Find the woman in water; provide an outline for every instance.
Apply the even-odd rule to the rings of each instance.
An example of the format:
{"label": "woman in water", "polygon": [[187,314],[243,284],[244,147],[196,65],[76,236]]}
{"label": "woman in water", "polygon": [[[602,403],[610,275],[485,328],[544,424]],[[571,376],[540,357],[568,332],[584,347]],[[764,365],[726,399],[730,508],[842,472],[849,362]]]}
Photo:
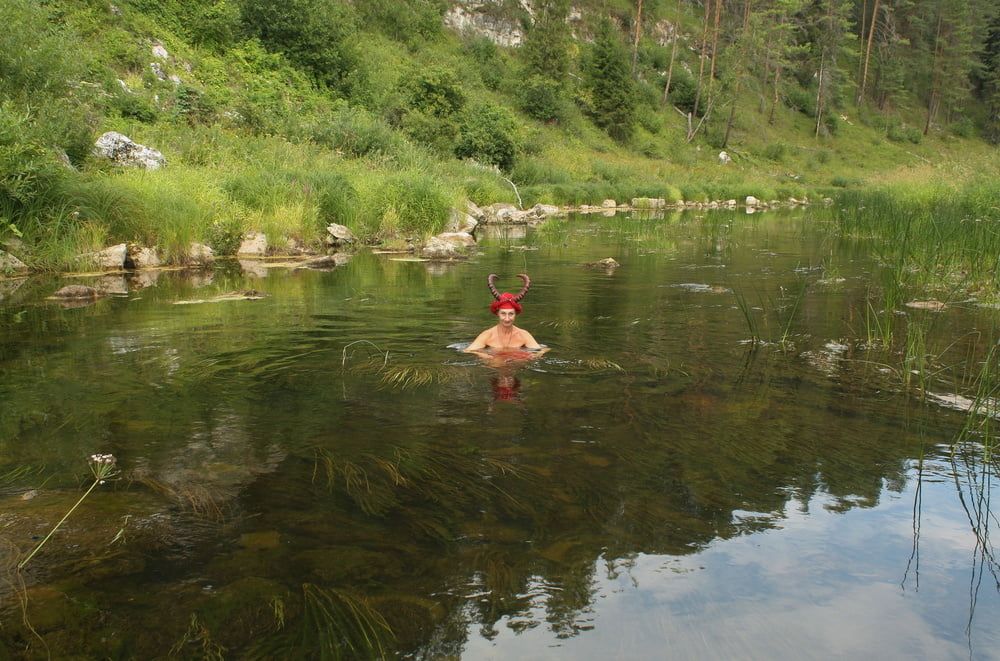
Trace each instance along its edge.
{"label": "woman in water", "polygon": [[538,355],[544,349],[528,331],[517,327],[514,323],[517,315],[523,311],[519,302],[527,292],[530,286],[530,278],[525,274],[518,275],[524,284],[518,294],[500,293],[496,288],[494,282],[497,276],[491,273],[488,277],[488,286],[495,300],[491,303],[490,311],[499,318],[497,324],[485,330],[464,350],[492,357],[504,357],[508,359],[529,359]]}

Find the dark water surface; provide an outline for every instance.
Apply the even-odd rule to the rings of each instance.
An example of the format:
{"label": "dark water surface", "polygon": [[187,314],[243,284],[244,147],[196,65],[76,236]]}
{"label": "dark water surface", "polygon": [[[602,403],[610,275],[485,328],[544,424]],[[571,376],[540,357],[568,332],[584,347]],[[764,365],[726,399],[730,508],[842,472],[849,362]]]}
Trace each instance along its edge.
{"label": "dark water surface", "polygon": [[[999,658],[1000,608],[990,532],[995,461],[975,443],[953,444],[967,416],[919,396],[919,386],[939,395],[967,394],[972,376],[955,368],[994,342],[998,312],[959,302],[939,313],[899,308],[900,323],[921,324],[934,369],[908,378],[899,354],[867,348],[866,297],[878,281],[878,265],[862,243],[831,236],[829,226],[803,212],[746,216],[723,212],[705,217],[582,217],[496,232],[481,242],[482,254],[463,265],[394,261],[390,255],[361,254],[333,271],[240,269],[234,262],[199,275],[165,272],[85,308],[65,309],[43,300],[66,280],[0,283],[0,653],[1,658],[301,658],[638,659],[665,658]],[[529,364],[493,367],[448,348],[493,324],[484,277],[495,271],[510,290],[523,270],[535,280],[518,323],[553,350]],[[12,569],[91,484],[87,456],[113,452],[122,473],[96,489],[20,575]],[[252,287],[270,295],[262,300],[176,304]],[[623,264],[615,272],[581,266],[607,256]],[[754,349],[742,299],[764,344]]]}

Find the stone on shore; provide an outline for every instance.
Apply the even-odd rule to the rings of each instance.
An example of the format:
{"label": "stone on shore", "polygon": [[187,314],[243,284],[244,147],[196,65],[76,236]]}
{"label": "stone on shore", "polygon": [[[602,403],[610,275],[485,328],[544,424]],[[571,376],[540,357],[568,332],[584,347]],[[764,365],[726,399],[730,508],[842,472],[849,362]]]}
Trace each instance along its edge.
{"label": "stone on shore", "polygon": [[4,251],[0,250],[0,275],[11,273],[22,273],[28,271],[28,267],[23,262],[13,255]]}
{"label": "stone on shore", "polygon": [[662,209],[666,207],[666,200],[663,198],[632,198],[631,205],[634,209],[646,210],[647,209]]}
{"label": "stone on shore", "polygon": [[148,269],[161,267],[162,263],[156,248],[152,248],[136,245],[130,245],[128,249],[128,254],[126,260],[126,265],[130,260],[132,268],[137,269]]}
{"label": "stone on shore", "polygon": [[611,199],[604,199],[601,204],[602,208],[616,208],[617,204],[615,200]]}
{"label": "stone on shore", "polygon": [[204,244],[194,242],[190,244],[186,260],[188,264],[198,266],[206,266],[214,263],[214,252],[211,247]]}
{"label": "stone on shore", "polygon": [[104,249],[98,252],[82,254],[78,256],[78,260],[90,264],[94,265],[102,269],[109,269],[120,270],[125,268],[126,259],[128,252],[127,246],[124,242]]}
{"label": "stone on shore", "polygon": [[438,235],[430,238],[419,250],[419,255],[425,259],[442,260],[460,258],[464,257],[467,249],[476,245],[475,239],[467,233],[451,232]]}
{"label": "stone on shore", "polygon": [[350,229],[343,225],[332,223],[326,227],[327,234],[324,238],[325,244],[329,247],[339,247],[352,244],[356,241],[356,237]]}
{"label": "stone on shore", "polygon": [[237,255],[246,256],[263,256],[267,253],[268,245],[266,235],[262,233],[249,233],[244,238],[237,251]]}
{"label": "stone on shore", "polygon": [[747,195],[745,199],[745,206],[749,208],[754,208],[760,205],[760,201],[755,197],[751,195]]}
{"label": "stone on shore", "polygon": [[473,215],[469,213],[463,212],[457,209],[452,209],[445,231],[450,232],[461,232],[473,234],[479,223]]}

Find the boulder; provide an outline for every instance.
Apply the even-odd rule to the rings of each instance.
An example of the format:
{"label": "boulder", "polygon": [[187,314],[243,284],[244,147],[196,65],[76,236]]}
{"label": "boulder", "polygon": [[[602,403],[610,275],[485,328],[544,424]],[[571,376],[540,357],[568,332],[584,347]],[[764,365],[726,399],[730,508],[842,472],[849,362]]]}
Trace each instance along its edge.
{"label": "boulder", "polygon": [[166,165],[166,161],[163,155],[158,151],[134,142],[123,134],[111,131],[105,133],[99,137],[95,144],[94,152],[95,156],[107,159],[116,165],[130,167],[140,167],[145,169],[154,170]]}
{"label": "boulder", "polygon": [[507,203],[495,203],[482,209],[484,215],[482,219],[484,223],[497,223],[512,222],[512,219],[518,214],[518,210],[515,205]]}
{"label": "boulder", "polygon": [[666,200],[663,198],[632,198],[631,205],[634,209],[662,209],[666,207]]}
{"label": "boulder", "polygon": [[462,248],[474,247],[477,243],[471,234],[463,232],[446,232],[438,235],[435,237],[437,238]]}
{"label": "boulder", "polygon": [[162,43],[157,41],[152,44],[151,51],[153,56],[159,59],[164,61],[169,60],[170,56],[168,51],[165,48]]}
{"label": "boulder", "polygon": [[83,285],[68,285],[56,291],[53,295],[54,298],[73,300],[86,299],[95,299],[100,296],[100,292],[95,288]]}
{"label": "boulder", "polygon": [[616,201],[612,199],[606,199],[602,201],[601,206],[604,208],[613,208],[617,207]]}
{"label": "boulder", "polygon": [[160,267],[163,264],[159,257],[157,249],[136,245],[130,245],[128,249],[128,254],[126,260],[126,264],[131,263],[132,268],[137,269],[148,269]]}
{"label": "boulder", "polygon": [[622,265],[611,257],[610,257],[593,262],[586,263],[585,266],[591,268],[610,269],[609,270],[618,268]]}
{"label": "boulder", "polygon": [[211,265],[214,261],[214,252],[211,247],[200,243],[192,242],[189,247],[186,260],[189,265],[203,266]]}
{"label": "boulder", "polygon": [[728,164],[732,162],[730,155],[725,151],[720,151],[718,156],[718,160],[720,165],[724,165]]}
{"label": "boulder", "polygon": [[737,201],[734,199],[730,199],[725,202],[725,206],[728,208],[733,209],[737,207]]}
{"label": "boulder", "polygon": [[93,253],[87,253],[79,256],[78,260],[93,264],[102,269],[124,269],[128,252],[126,243],[121,243]]}
{"label": "boulder", "polygon": [[262,256],[266,254],[268,246],[266,235],[262,233],[249,233],[244,238],[237,251],[237,255]]}
{"label": "boulder", "polygon": [[466,213],[471,216],[478,221],[482,221],[486,213],[481,208],[471,201],[467,201],[466,206]]}
{"label": "boulder", "polygon": [[325,244],[330,247],[338,247],[354,243],[356,239],[350,229],[343,225],[332,223],[327,226],[327,234],[324,238]]}
{"label": "boulder", "polygon": [[536,218],[544,218],[559,214],[561,209],[558,206],[542,204],[540,203],[533,206],[530,211],[532,216]]}
{"label": "boulder", "polygon": [[425,259],[440,260],[452,259],[464,257],[466,249],[475,245],[475,240],[470,235],[463,233],[443,233],[443,234],[432,237],[420,248],[419,255]]}
{"label": "boulder", "polygon": [[760,205],[760,201],[755,197],[751,195],[747,195],[745,199],[745,206],[749,208],[754,208]]}
{"label": "boulder", "polygon": [[0,275],[10,273],[22,273],[27,271],[28,267],[20,260],[16,257],[4,251],[0,250]]}
{"label": "boulder", "polygon": [[321,256],[306,260],[302,263],[302,267],[314,269],[327,269],[342,266],[351,261],[352,255],[345,253],[333,253],[335,254]]}
{"label": "boulder", "polygon": [[478,225],[478,222],[472,214],[466,213],[456,209],[452,209],[450,217],[446,227],[446,232],[462,232],[472,234]]}

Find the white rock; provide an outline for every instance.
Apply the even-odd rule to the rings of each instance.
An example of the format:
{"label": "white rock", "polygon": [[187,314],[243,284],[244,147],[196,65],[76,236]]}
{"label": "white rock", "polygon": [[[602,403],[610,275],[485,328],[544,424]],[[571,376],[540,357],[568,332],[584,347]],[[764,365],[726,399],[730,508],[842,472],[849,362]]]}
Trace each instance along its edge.
{"label": "white rock", "polygon": [[474,218],[475,220],[480,221],[484,218],[485,214],[483,210],[478,206],[470,200],[466,205],[467,206],[466,213]]}
{"label": "white rock", "polygon": [[162,81],[167,79],[166,74],[162,66],[159,62],[152,62],[149,66],[154,76],[158,79]]}
{"label": "white rock", "polygon": [[127,247],[125,243],[121,243],[107,248],[97,252],[83,254],[78,256],[78,260],[102,269],[124,269],[127,255]]}
{"label": "white rock", "polygon": [[721,151],[718,156],[719,164],[724,165],[731,163],[732,159],[726,151]]}
{"label": "white rock", "polygon": [[169,52],[165,48],[160,42],[154,42],[151,48],[151,51],[154,57],[156,57],[161,60],[168,60],[170,57]]}
{"label": "white rock", "polygon": [[478,225],[477,221],[471,214],[463,212],[457,209],[452,209],[449,220],[445,229],[449,232],[463,232],[472,234]]}
{"label": "white rock", "polygon": [[463,232],[445,232],[434,237],[460,247],[472,247],[476,245],[476,242],[474,238],[471,234]]}
{"label": "white rock", "polygon": [[631,202],[631,206],[636,209],[663,209],[666,205],[666,200],[663,198],[632,198]]}
{"label": "white rock", "polygon": [[753,207],[757,207],[761,202],[755,197],[751,195],[747,195],[745,201],[745,206],[749,208]]}
{"label": "white rock", "polygon": [[188,264],[205,266],[214,262],[214,252],[211,247],[197,242],[192,242],[189,247],[187,259]]}
{"label": "white rock", "polygon": [[245,255],[262,256],[266,254],[268,246],[266,235],[262,233],[249,233],[244,238],[237,251],[237,255]]}
{"label": "white rock", "polygon": [[535,205],[531,209],[532,215],[538,218],[543,218],[556,215],[561,211],[558,206],[542,204],[540,203]]}
{"label": "white rock", "polygon": [[606,199],[602,201],[601,206],[604,208],[613,208],[617,207],[616,201],[612,199]]}
{"label": "white rock", "polygon": [[156,268],[162,265],[162,261],[160,259],[156,248],[137,246],[129,246],[129,253],[128,257],[131,261],[134,268],[139,269],[143,269]]}
{"label": "white rock", "polygon": [[333,247],[354,243],[356,239],[350,229],[343,225],[332,223],[327,226],[327,235],[325,238],[326,245]]}
{"label": "white rock", "polygon": [[0,275],[8,273],[19,273],[27,271],[28,267],[20,260],[16,257],[4,251],[0,250]]}
{"label": "white rock", "polygon": [[165,165],[166,161],[162,154],[158,151],[134,142],[125,135],[113,131],[105,133],[96,140],[94,152],[96,156],[108,159],[117,165],[139,167],[151,170],[159,169]]}

